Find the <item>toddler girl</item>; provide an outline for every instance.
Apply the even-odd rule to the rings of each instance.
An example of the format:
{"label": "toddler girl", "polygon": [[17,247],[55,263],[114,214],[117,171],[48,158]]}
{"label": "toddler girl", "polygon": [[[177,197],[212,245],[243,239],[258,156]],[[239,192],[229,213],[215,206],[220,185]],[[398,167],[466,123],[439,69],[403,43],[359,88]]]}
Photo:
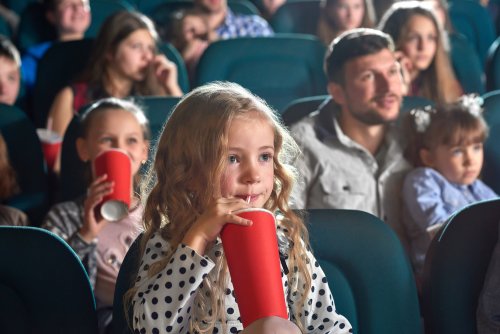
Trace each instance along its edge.
{"label": "toddler girl", "polygon": [[486,138],[488,129],[482,116],[481,99],[472,95],[461,97],[459,102],[441,107],[436,110],[431,108],[415,109],[406,115],[405,126],[410,137],[406,153],[407,159],[417,167],[406,176],[403,187],[403,196],[406,214],[403,221],[411,244],[411,255],[417,278],[421,275],[427,249],[435,232],[453,213],[471,203],[496,197],[495,193],[478,178],[483,164],[483,144]]}
{"label": "toddler girl", "polygon": [[279,246],[286,262],[281,269],[283,287],[287,301],[289,320],[275,317],[264,318],[254,322],[241,333],[300,333],[348,333],[352,328],[345,318],[337,314],[326,278],[310,250],[307,231],[302,220],[287,206],[294,176],[288,164],[297,152],[297,146],[270,109],[264,102],[236,84],[215,82],[195,89],[181,100],[167,122],[158,144],[155,161],[149,174],[147,184],[150,189],[145,208],[145,234],[143,238],[143,254],[135,286],[129,293],[133,308],[133,326],[136,332],[211,333],[235,333],[243,329],[219,234],[225,224],[249,225],[253,223],[234,214],[236,210],[251,207],[264,208],[280,215],[277,225]]}
{"label": "toddler girl", "polygon": [[[88,188],[86,196],[55,205],[48,213],[42,226],[58,235],[68,242],[81,259],[86,269],[95,292],[99,317],[99,325],[101,329],[109,324],[116,280],[120,266],[128,249],[141,230],[141,221],[143,209],[138,198],[131,192],[131,204],[128,216],[117,222],[108,222],[94,211],[104,196],[112,192],[114,184],[106,180],[106,175],[93,178]],[[132,161],[132,173],[136,179],[141,166],[147,160],[149,144],[148,140],[149,136],[148,122],[142,110],[131,102],[114,98],[108,98],[97,101],[81,118],[81,134],[75,143],[80,160],[91,163],[102,152],[109,149],[120,149],[127,152]]]}

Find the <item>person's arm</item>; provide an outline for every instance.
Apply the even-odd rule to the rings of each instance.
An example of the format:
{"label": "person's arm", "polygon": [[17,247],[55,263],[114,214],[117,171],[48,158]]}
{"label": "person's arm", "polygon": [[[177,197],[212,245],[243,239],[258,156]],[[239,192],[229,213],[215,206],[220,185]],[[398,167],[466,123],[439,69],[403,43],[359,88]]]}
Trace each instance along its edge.
{"label": "person's arm", "polygon": [[52,128],[52,130],[58,133],[63,137],[66,130],[74,115],[73,104],[74,95],[73,94],[73,90],[69,86],[62,89],[57,95],[54,100],[49,112],[47,120],[47,126]]}
{"label": "person's arm", "polygon": [[65,202],[55,206],[49,211],[44,220],[41,227],[52,232],[65,240],[68,244],[75,252],[81,260],[89,275],[90,280],[93,286],[95,285],[96,262],[96,256],[97,242],[95,241],[88,242],[78,233],[82,225],[83,217],[83,213],[77,202]]}
{"label": "person's arm", "polygon": [[403,200],[413,220],[422,228],[426,229],[437,224],[441,224],[445,222],[453,212],[448,209],[441,195],[441,187],[434,176],[436,172],[433,172],[429,169],[420,169],[416,172],[413,172],[407,175],[404,182],[403,189]]}

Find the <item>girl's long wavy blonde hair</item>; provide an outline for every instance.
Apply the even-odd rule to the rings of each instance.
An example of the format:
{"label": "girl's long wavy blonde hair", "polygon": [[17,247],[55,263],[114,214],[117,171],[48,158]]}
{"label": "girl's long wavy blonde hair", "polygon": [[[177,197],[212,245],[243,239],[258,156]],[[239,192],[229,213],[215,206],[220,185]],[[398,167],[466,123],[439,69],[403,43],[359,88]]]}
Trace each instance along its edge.
{"label": "girl's long wavy blonde hair", "polygon": [[[171,248],[166,250],[166,256],[150,267],[149,275],[153,276],[165,268],[173,252],[196,220],[221,192],[220,188],[221,178],[227,162],[228,131],[234,119],[240,117],[255,117],[256,112],[274,128],[274,186],[270,197],[263,207],[273,212],[278,212],[285,217],[279,222],[289,232],[289,266],[298,270],[290,270],[289,276],[290,282],[295,282],[301,299],[299,305],[303,304],[311,287],[310,264],[306,263],[305,248],[309,247],[307,231],[303,222],[288,206],[288,199],[291,192],[295,174],[291,164],[298,154],[298,148],[294,141],[266,103],[237,84],[220,82],[213,82],[192,91],[180,101],[165,125],[156,149],[155,158],[143,185],[143,198],[147,198],[145,205],[144,222],[145,231],[141,246],[141,255],[153,233],[160,233],[163,239],[168,241]],[[211,332],[214,327],[216,319],[221,319],[225,323],[224,291],[228,280],[226,259],[222,256],[215,268],[217,279],[215,283],[209,281],[209,275],[203,282],[210,294],[197,293],[195,305],[200,304],[190,322],[192,330],[202,333]],[[137,289],[133,288],[127,292],[128,305]],[[292,319],[300,319],[299,314],[292,314]],[[297,284],[297,273],[301,284]],[[301,323],[296,324],[303,329]]]}

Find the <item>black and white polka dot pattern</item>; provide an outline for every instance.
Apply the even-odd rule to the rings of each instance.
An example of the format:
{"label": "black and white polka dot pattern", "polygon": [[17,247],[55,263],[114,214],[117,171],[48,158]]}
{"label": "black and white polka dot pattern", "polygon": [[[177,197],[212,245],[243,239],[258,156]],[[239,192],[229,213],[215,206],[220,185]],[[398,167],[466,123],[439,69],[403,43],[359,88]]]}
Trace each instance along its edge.
{"label": "black and white polka dot pattern", "polygon": [[[136,333],[189,333],[189,322],[195,306],[194,301],[197,292],[206,293],[208,289],[201,283],[208,274],[211,281],[216,280],[211,274],[218,257],[222,255],[222,246],[219,241],[205,256],[201,256],[185,245],[180,245],[175,251],[170,261],[164,270],[152,277],[147,278],[147,270],[151,264],[158,261],[162,255],[162,250],[170,249],[168,243],[156,232],[148,242],[140,267],[136,283],[138,290],[133,300],[134,307],[133,326]],[[289,314],[293,314],[296,308],[300,307],[300,319],[307,333],[352,333],[351,326],[347,320],[335,312],[335,305],[323,271],[312,254],[307,250],[307,255],[312,267],[312,286],[307,299],[305,305],[298,305],[299,295],[292,295],[292,286],[303,290],[302,283],[293,278],[291,283],[282,270],[282,281],[289,310]],[[234,296],[232,283],[230,282],[225,291],[226,323],[227,333],[237,333],[243,329],[237,304]],[[221,324],[217,323],[213,333],[223,333]],[[277,233],[285,233],[279,229]]]}

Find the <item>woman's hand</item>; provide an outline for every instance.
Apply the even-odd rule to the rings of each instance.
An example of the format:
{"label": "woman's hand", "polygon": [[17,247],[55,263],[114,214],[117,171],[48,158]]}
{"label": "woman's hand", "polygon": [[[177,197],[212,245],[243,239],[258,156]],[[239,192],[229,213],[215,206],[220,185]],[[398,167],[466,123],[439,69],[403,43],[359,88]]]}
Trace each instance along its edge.
{"label": "woman's hand", "polygon": [[401,69],[402,82],[404,87],[403,94],[403,95],[407,95],[409,93],[411,85],[413,75],[414,75],[413,65],[411,61],[404,53],[400,51],[397,51],[394,53],[397,61],[400,65]]}
{"label": "woman's hand", "polygon": [[178,84],[178,74],[177,67],[174,63],[170,61],[163,55],[159,54],[154,56],[153,60],[151,61],[148,76],[148,85],[152,90],[155,95],[181,96],[184,94]]}
{"label": "woman's hand", "polygon": [[94,180],[89,187],[87,191],[87,196],[84,202],[84,222],[79,232],[80,236],[88,243],[95,239],[103,228],[108,222],[99,215],[96,215],[95,210],[96,206],[101,203],[104,197],[113,192],[114,182],[106,182],[107,175],[102,175]]}
{"label": "woman's hand", "polygon": [[239,198],[220,198],[215,200],[209,207],[206,212],[201,215],[187,232],[182,242],[196,251],[198,254],[203,255],[205,252],[206,246],[217,238],[225,224],[229,223],[247,226],[252,225],[252,221],[240,217],[232,212],[242,209],[248,208],[251,206],[246,202]]}

